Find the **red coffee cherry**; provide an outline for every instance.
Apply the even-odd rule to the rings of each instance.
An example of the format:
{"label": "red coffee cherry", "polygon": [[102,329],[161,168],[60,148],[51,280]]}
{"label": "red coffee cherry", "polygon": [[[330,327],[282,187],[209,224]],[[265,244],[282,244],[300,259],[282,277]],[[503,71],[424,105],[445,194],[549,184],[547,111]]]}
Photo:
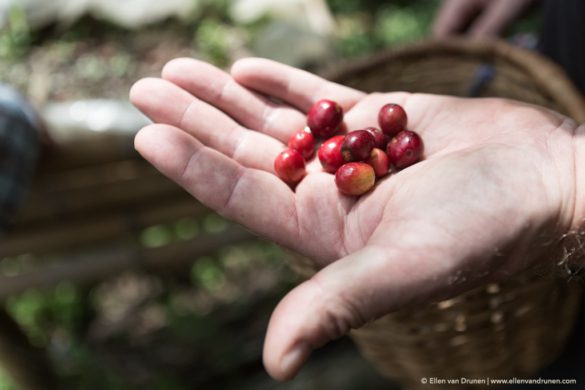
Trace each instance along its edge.
{"label": "red coffee cherry", "polygon": [[382,150],[385,150],[388,142],[389,142],[390,138],[390,137],[386,135],[379,129],[375,127],[368,127],[364,129],[374,136],[375,143],[375,147]]}
{"label": "red coffee cherry", "polygon": [[376,177],[382,177],[389,173],[390,163],[387,153],[382,150],[377,148],[374,148],[371,153],[369,158],[365,162],[373,167]]}
{"label": "red coffee cherry", "polygon": [[354,196],[358,196],[363,194],[370,190],[375,185],[375,173],[373,168],[368,164],[361,162],[352,162],[342,165],[337,171],[335,177],[335,182],[340,192],[346,195]]}
{"label": "red coffee cherry", "polygon": [[302,129],[297,132],[291,136],[288,143],[288,147],[296,150],[300,152],[304,159],[308,159],[314,154],[315,148],[315,139],[310,130],[306,129]]}
{"label": "red coffee cherry", "polygon": [[379,111],[378,120],[380,127],[385,134],[391,137],[396,135],[399,132],[406,129],[407,121],[407,115],[403,108],[399,104],[390,103],[383,106]]}
{"label": "red coffee cherry", "polygon": [[326,138],[331,136],[338,131],[343,119],[343,111],[340,105],[333,101],[325,99],[323,99],[316,102],[309,111],[307,117],[307,124],[314,136],[317,137]]}
{"label": "red coffee cherry", "polygon": [[391,164],[398,169],[402,169],[412,165],[418,162],[422,159],[424,146],[421,138],[416,132],[405,130],[398,133],[388,144],[387,149],[387,153]]}
{"label": "red coffee cherry", "polygon": [[286,149],[277,156],[274,163],[274,168],[278,176],[287,183],[292,185],[297,183],[306,175],[305,162],[301,154],[297,150],[291,149]]}
{"label": "red coffee cherry", "polygon": [[340,166],[344,164],[344,161],[341,152],[341,146],[345,136],[335,136],[323,142],[318,151],[318,157],[323,167],[324,171],[331,173],[335,173]]}
{"label": "red coffee cherry", "polygon": [[365,130],[355,130],[346,135],[342,144],[341,152],[345,162],[363,161],[367,159],[375,145],[375,140],[373,135],[369,132]]}

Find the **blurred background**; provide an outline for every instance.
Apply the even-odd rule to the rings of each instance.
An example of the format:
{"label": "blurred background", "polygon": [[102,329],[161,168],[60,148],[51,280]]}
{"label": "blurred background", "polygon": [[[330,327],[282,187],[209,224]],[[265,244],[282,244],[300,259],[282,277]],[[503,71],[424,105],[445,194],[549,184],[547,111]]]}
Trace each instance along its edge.
{"label": "blurred background", "polygon": [[[390,0],[164,0],[0,0],[0,81],[18,89],[36,107],[48,128],[32,188],[4,235],[0,247],[0,295],[5,307],[0,312],[0,389],[70,388],[75,389],[383,389],[393,388],[366,363],[348,340],[339,340],[316,354],[295,382],[280,385],[269,378],[261,365],[263,335],[273,306],[300,278],[285,264],[292,255],[207,210],[141,160],[132,149],[132,136],[147,120],[126,101],[131,83],[144,76],[158,76],[165,62],[180,55],[198,58],[226,68],[237,58],[249,56],[267,57],[322,74],[352,59],[425,38],[439,1],[435,0]],[[530,18],[514,27],[515,31],[536,31],[539,20]]]}

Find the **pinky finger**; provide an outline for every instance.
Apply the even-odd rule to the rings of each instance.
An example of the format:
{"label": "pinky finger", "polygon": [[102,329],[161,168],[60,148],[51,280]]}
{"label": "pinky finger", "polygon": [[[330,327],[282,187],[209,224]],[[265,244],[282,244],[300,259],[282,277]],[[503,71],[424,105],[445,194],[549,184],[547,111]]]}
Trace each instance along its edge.
{"label": "pinky finger", "polygon": [[135,147],[140,154],[160,171],[185,189],[202,203],[226,217],[244,225],[258,234],[288,246],[288,241],[294,240],[298,231],[297,226],[294,192],[283,182],[274,175],[265,171],[244,167],[234,160],[219,152],[204,145],[196,139],[183,131],[172,126],[155,123],[144,128],[135,137]]}

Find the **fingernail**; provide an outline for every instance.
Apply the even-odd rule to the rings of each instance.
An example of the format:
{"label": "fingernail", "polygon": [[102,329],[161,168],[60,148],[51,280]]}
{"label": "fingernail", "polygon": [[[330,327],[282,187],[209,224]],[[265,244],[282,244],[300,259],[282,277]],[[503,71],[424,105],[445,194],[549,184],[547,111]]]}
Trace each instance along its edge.
{"label": "fingernail", "polygon": [[311,351],[310,347],[305,342],[301,342],[296,345],[282,358],[280,366],[282,372],[286,377],[290,378],[294,377],[299,369],[310,353]]}

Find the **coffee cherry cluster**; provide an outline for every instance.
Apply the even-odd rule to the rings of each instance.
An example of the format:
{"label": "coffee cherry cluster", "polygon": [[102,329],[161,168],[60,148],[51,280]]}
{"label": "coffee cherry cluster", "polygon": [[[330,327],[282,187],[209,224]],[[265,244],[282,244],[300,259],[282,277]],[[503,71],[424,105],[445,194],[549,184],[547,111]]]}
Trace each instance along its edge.
{"label": "coffee cherry cluster", "polygon": [[318,149],[317,156],[325,172],[335,174],[335,182],[340,192],[352,196],[358,196],[367,192],[375,185],[376,179],[386,176],[392,167],[396,170],[401,170],[420,161],[423,156],[423,142],[418,134],[407,129],[407,114],[400,105],[392,103],[386,104],[380,109],[378,117],[379,128],[371,127],[351,131],[345,135],[335,135],[342,128],[343,112],[341,106],[334,101],[323,99],[315,103],[308,112],[306,128],[299,131],[290,138],[287,149],[278,155],[274,164],[275,171],[281,179],[291,185],[297,184],[306,174],[305,161],[314,157],[316,138],[324,139]]}

